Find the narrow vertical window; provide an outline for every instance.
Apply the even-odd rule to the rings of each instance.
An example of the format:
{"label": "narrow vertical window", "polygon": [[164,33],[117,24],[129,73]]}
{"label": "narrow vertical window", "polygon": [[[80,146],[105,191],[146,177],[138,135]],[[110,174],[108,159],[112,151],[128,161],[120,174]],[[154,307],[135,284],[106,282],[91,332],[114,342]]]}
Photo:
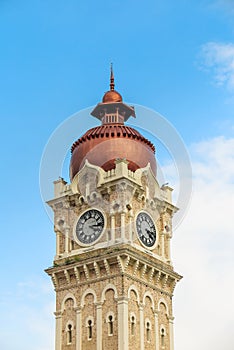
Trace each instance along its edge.
{"label": "narrow vertical window", "polygon": [[149,343],[150,340],[150,324],[148,321],[146,324],[146,338]]}
{"label": "narrow vertical window", "polygon": [[131,316],[131,335],[134,336],[135,334],[135,317],[133,316]]}
{"label": "narrow vertical window", "polygon": [[161,346],[164,347],[165,343],[165,331],[163,327],[161,330]]}
{"label": "narrow vertical window", "polygon": [[92,320],[88,320],[88,339],[92,339]]}
{"label": "narrow vertical window", "polygon": [[109,315],[108,320],[108,324],[109,328],[108,333],[109,335],[113,335],[113,316],[111,315]]}
{"label": "narrow vertical window", "polygon": [[70,324],[68,324],[67,329],[67,343],[70,344],[72,343],[72,325]]}

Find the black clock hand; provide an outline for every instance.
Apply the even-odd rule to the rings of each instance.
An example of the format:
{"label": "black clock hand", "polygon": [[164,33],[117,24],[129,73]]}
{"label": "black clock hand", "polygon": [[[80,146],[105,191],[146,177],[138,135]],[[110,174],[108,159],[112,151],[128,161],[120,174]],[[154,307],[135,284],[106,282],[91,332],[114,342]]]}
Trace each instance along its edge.
{"label": "black clock hand", "polygon": [[90,225],[89,228],[95,232],[98,231],[96,232],[101,232],[99,231],[103,228],[102,227],[101,225]]}
{"label": "black clock hand", "polygon": [[154,239],[154,236],[152,232],[148,229],[146,229],[147,234],[148,234],[150,239]]}

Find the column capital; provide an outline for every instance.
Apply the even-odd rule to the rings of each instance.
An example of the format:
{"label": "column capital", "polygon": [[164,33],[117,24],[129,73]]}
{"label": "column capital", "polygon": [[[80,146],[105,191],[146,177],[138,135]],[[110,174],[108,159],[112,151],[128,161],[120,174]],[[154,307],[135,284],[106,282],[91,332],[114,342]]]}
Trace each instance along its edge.
{"label": "column capital", "polygon": [[68,234],[70,230],[70,226],[66,225],[65,228],[65,234]]}
{"label": "column capital", "polygon": [[114,299],[119,303],[117,304],[124,303],[128,303],[129,299],[129,298],[125,296],[121,296],[117,298]]}
{"label": "column capital", "polygon": [[94,305],[98,308],[102,308],[104,302],[100,302],[102,301],[94,303]]}
{"label": "column capital", "polygon": [[58,229],[56,225],[54,227],[54,233],[55,231],[56,235],[60,235],[58,236],[62,235],[62,232]]}
{"label": "column capital", "polygon": [[60,318],[62,315],[62,313],[60,309],[59,311],[55,311],[54,314],[56,318]]}
{"label": "column capital", "polygon": [[173,322],[175,318],[173,316],[169,316],[169,314],[167,317],[169,321],[169,323],[175,323]]}
{"label": "column capital", "polygon": [[78,307],[74,307],[74,309],[76,312],[77,313],[81,312],[83,308],[83,306],[76,306]]}

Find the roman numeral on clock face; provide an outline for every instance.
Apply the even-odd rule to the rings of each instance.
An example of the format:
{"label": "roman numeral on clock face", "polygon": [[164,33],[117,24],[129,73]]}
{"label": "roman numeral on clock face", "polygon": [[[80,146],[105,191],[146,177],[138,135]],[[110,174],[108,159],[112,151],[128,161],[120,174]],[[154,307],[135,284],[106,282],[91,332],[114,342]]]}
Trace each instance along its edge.
{"label": "roman numeral on clock face", "polygon": [[80,243],[86,245],[94,243],[101,235],[104,229],[105,219],[104,220],[104,215],[99,210],[95,209],[91,209],[85,212],[80,216],[76,225],[76,237]]}
{"label": "roman numeral on clock face", "polygon": [[137,215],[136,222],[136,226],[138,237],[143,245],[149,248],[153,247],[156,241],[156,229],[153,220],[150,216],[150,215],[145,212],[141,212]]}

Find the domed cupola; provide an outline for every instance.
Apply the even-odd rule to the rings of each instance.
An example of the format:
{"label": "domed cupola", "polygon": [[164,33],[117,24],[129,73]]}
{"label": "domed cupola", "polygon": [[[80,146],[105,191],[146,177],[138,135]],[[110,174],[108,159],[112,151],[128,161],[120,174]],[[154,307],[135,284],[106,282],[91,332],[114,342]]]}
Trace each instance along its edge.
{"label": "domed cupola", "polygon": [[122,102],[122,96],[114,89],[115,85],[114,82],[114,78],[112,66],[111,64],[111,68],[110,85],[110,90],[105,93],[102,100],[103,103],[109,103],[118,102]]}
{"label": "domed cupola", "polygon": [[115,160],[118,158],[125,158],[128,162],[128,168],[133,171],[146,166],[149,162],[153,172],[156,176],[156,171],[155,148],[153,144],[132,127],[124,125],[130,116],[135,117],[135,111],[133,106],[126,105],[122,100],[122,96],[115,90],[114,77],[112,66],[111,65],[110,86],[110,90],[105,93],[103,97],[102,102],[98,104],[90,114],[101,121],[102,125],[93,128],[89,130],[74,143],[71,148],[70,176],[71,181],[84,165],[86,159],[92,164],[102,167],[106,171],[110,170],[115,168]]}

